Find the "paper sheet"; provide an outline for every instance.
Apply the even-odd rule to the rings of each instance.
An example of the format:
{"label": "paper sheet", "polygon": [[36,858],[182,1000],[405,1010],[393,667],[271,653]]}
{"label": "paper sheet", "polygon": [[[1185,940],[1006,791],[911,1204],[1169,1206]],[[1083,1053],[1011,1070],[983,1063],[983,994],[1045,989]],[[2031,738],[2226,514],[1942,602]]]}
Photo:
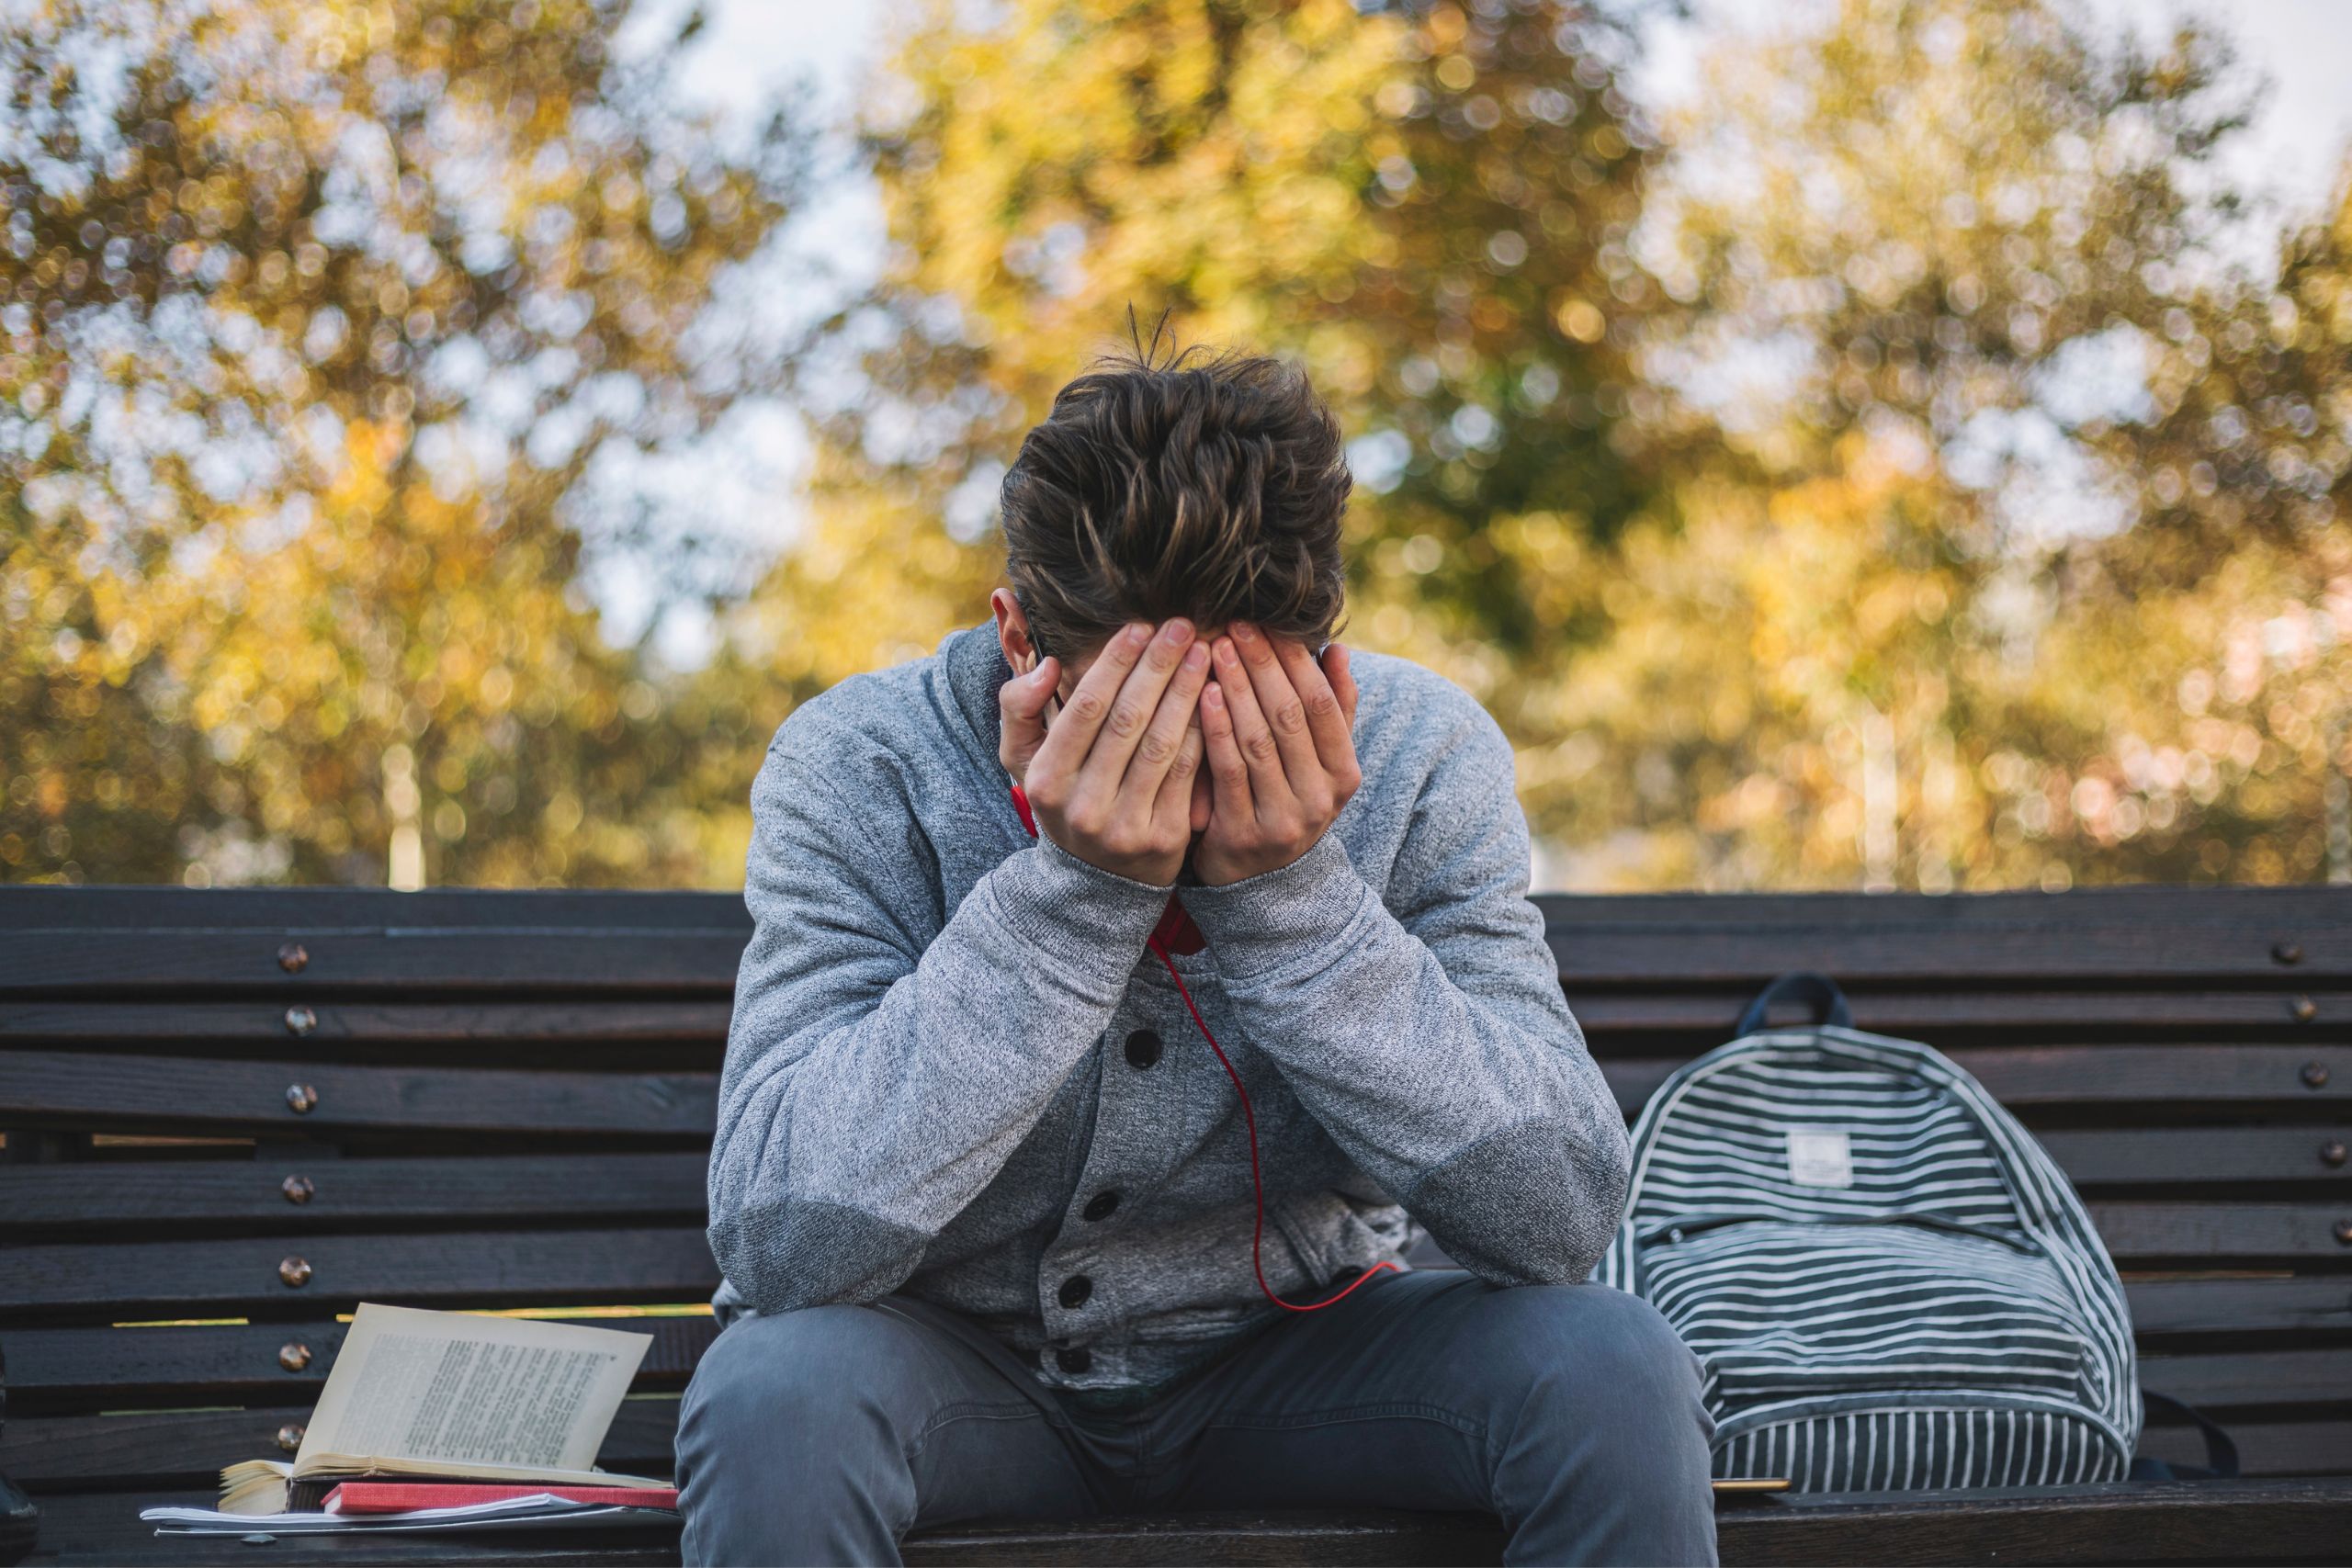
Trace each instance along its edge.
{"label": "paper sheet", "polygon": [[454,1467],[588,1471],[651,1340],[646,1336],[571,1324],[479,1316],[362,1303],[306,1430],[293,1470],[300,1475],[315,1457],[337,1455],[432,1461]]}

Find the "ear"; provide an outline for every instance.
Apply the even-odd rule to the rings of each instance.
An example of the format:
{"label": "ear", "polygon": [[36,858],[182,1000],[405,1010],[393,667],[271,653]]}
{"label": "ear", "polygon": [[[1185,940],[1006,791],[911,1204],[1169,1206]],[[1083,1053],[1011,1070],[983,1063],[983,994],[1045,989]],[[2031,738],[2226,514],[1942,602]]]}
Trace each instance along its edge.
{"label": "ear", "polygon": [[1027,674],[1035,668],[1037,660],[1024,612],[1009,589],[1000,586],[991,592],[990,602],[1001,649],[1009,666],[1016,675]]}

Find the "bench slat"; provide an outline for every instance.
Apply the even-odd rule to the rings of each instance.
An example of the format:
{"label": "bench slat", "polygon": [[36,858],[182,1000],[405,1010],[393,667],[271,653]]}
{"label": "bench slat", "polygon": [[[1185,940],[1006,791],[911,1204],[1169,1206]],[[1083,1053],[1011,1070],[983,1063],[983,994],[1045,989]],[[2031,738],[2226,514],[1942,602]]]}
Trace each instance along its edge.
{"label": "bench slat", "polygon": [[[1850,989],[1848,996],[1860,1029],[1936,1043],[1959,1036],[1981,1043],[2025,1034],[2020,1043],[2057,1043],[2061,1037],[2266,1036],[2276,1039],[2314,1038],[2340,1044],[2352,1026],[2352,992],[2318,987],[2233,990],[2157,991],[2143,987],[2131,989],[2005,990],[1982,987],[1951,990],[1909,987],[1889,990]],[[1636,1052],[1656,1047],[1649,1036],[1701,1050],[1727,1039],[1754,989],[1611,990],[1572,982],[1565,987],[1570,1008],[1598,1049]],[[1775,1026],[1800,1024],[1810,1016],[1802,1006],[1776,1006],[1769,1017]],[[2299,1017],[2307,1000],[2312,1017]]]}
{"label": "bench slat", "polygon": [[[417,1048],[490,1046],[528,1055],[537,1046],[572,1052],[594,1044],[723,1045],[731,1009],[726,998],[548,998],[533,1000],[459,999],[433,1003],[353,999],[338,991],[291,982],[247,999],[137,1002],[111,999],[17,1000],[0,1011],[0,1041],[199,1052],[216,1045],[297,1053],[323,1041]],[[1849,994],[1859,1027],[1900,1037],[1976,1043],[2056,1043],[2074,1037],[2270,1036],[2287,1044],[2301,1037],[2341,1045],[2352,1025],[2352,991],[2322,988],[2169,992],[2130,990],[2007,991],[1979,987],[1962,990],[1856,990]],[[1746,990],[1613,991],[1571,984],[1567,999],[1597,1052],[1640,1055],[1668,1044],[1694,1053],[1725,1038],[1749,996]],[[310,1007],[316,1023],[299,1040],[286,1028],[285,1009]],[[1787,1004],[1770,1015],[1775,1025],[1796,1025],[1806,1018],[1803,1008]],[[2312,1017],[2296,1017],[2306,1000]]]}
{"label": "bench slat", "polygon": [[[338,1323],[19,1330],[8,1336],[12,1403],[19,1417],[127,1404],[234,1399],[259,1405],[307,1405],[322,1388],[348,1326]],[[2212,1410],[2279,1409],[2352,1403],[2352,1357],[2334,1348],[2159,1355],[2141,1359],[2141,1380],[2151,1388]],[[639,1391],[681,1389],[718,1331],[714,1319],[699,1317],[596,1319],[598,1326],[647,1334],[653,1341],[635,1385]],[[303,1348],[308,1359],[291,1371],[280,1362],[280,1350],[290,1344]]]}
{"label": "bench slat", "polygon": [[[280,933],[160,929],[136,931],[34,929],[14,931],[0,948],[0,991],[41,995],[170,990],[194,994],[262,990],[296,994],[300,987],[401,987],[429,991],[553,990],[569,994],[665,991],[728,993],[735,981],[746,932],[601,927],[573,931],[428,928]],[[279,968],[277,950],[288,939],[301,942],[310,958],[298,981]]]}
{"label": "bench slat", "polygon": [[2271,921],[2251,928],[2170,923],[2158,917],[2138,923],[2090,927],[2055,919],[2012,926],[1918,924],[1891,911],[1867,923],[1769,928],[1702,922],[1668,931],[1611,922],[1572,930],[1551,926],[1546,937],[1566,982],[1623,987],[1634,984],[1756,985],[1789,970],[1816,970],[1853,983],[1975,980],[1993,985],[2133,979],[2166,986],[2222,979],[2280,984],[2344,979],[2352,974],[2352,933],[2339,925],[2297,938],[2305,957],[2289,974],[2272,954],[2277,933]]}
{"label": "bench slat", "polygon": [[[439,1130],[561,1134],[624,1134],[708,1139],[716,1118],[717,1076],[709,1073],[629,1074],[292,1064],[28,1051],[0,1054],[0,1125],[88,1127],[118,1131],[138,1128],[198,1133],[251,1132],[308,1137],[328,1130]],[[316,1091],[311,1110],[298,1112],[288,1101],[288,1089],[298,1084]]]}
{"label": "bench slat", "polygon": [[[229,1401],[307,1406],[322,1389],[349,1326],[340,1322],[10,1330],[6,1338],[12,1413],[20,1416],[70,1413],[137,1404],[179,1404]],[[718,1331],[715,1320],[707,1316],[594,1317],[593,1325],[647,1335],[652,1340],[634,1386],[639,1392],[682,1389]],[[281,1348],[300,1345],[309,1359],[292,1371],[280,1362]]]}
{"label": "bench slat", "polygon": [[272,1046],[292,1042],[284,1010],[297,1004],[310,1008],[314,1021],[301,1041],[310,1043],[361,1042],[404,1045],[560,1044],[566,1046],[609,1042],[667,1044],[682,1041],[724,1043],[731,1010],[729,1000],[548,999],[526,1002],[478,1001],[416,1005],[327,999],[289,992],[268,1000],[141,1003],[112,1001],[40,1001],[12,1004],[0,1013],[0,1041],[160,1045],[258,1043]]}
{"label": "bench slat", "polygon": [[2195,1351],[2215,1337],[2249,1334],[2333,1337],[2352,1334],[2352,1283],[2342,1277],[2305,1276],[2291,1278],[2125,1280],[2125,1292],[2135,1332],[2143,1344],[2156,1340],[2174,1349]]}
{"label": "bench slat", "polygon": [[[459,1067],[394,1067],[26,1051],[0,1054],[0,1125],[312,1136],[322,1131],[489,1131],[553,1134],[613,1134],[707,1139],[715,1121],[717,1076],[710,1073],[626,1074]],[[1962,1047],[1949,1053],[2005,1104],[2028,1112],[2053,1107],[2281,1108],[2317,1116],[2352,1103],[2352,1045]],[[1679,1063],[1664,1058],[1615,1058],[1600,1065],[1629,1117]],[[318,1102],[305,1114],[290,1109],[285,1091],[298,1082],[316,1089]]]}
{"label": "bench slat", "polygon": [[[368,1224],[386,1226],[593,1218],[703,1222],[707,1157],[694,1151],[357,1159],[288,1157],[0,1165],[0,1235],[47,1235],[57,1240],[133,1239],[121,1233],[154,1229],[307,1235]],[[2078,1188],[2095,1196],[2112,1189],[2206,1190],[2229,1184],[2300,1185],[2352,1193],[2352,1170],[2327,1164],[2319,1151],[2330,1141],[2352,1141],[2352,1126],[2333,1128],[2057,1131],[2041,1140]],[[307,1183],[307,1201],[295,1205],[285,1195],[288,1181]]]}
{"label": "bench slat", "polygon": [[[189,1160],[0,1166],[0,1234],[73,1227],[76,1232],[132,1226],[242,1226],[289,1232],[326,1231],[356,1221],[424,1223],[467,1220],[519,1224],[546,1217],[677,1218],[700,1224],[705,1215],[707,1157],[699,1152],[496,1156],[477,1158]],[[289,1202],[283,1183],[307,1182],[305,1201]]]}
{"label": "bench slat", "polygon": [[[2162,1107],[2248,1110],[2261,1107],[2324,1117],[2352,1102],[2352,1046],[2317,1043],[2307,1045],[2109,1045],[1958,1047],[1945,1054],[1977,1078],[2006,1108],[2025,1113],[2059,1107],[2105,1109],[2111,1117]],[[1600,1063],[1623,1110],[1631,1117],[1681,1061],[1658,1058],[1611,1058]],[[2305,1073],[2314,1066],[2321,1081],[2315,1088]]]}
{"label": "bench slat", "polygon": [[[541,1305],[688,1303],[707,1299],[719,1279],[700,1224],[686,1228],[582,1229],[156,1242],[104,1246],[36,1245],[12,1247],[0,1276],[0,1314],[42,1321],[308,1314],[348,1310],[361,1300],[416,1305],[523,1307]],[[281,1260],[298,1257],[311,1267],[307,1284],[291,1290],[280,1280]]]}

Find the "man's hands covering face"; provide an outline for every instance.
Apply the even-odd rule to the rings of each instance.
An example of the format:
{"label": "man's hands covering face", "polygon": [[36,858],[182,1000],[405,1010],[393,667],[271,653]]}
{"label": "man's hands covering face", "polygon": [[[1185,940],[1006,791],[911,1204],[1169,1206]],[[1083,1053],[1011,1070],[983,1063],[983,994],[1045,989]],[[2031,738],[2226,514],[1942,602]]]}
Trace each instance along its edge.
{"label": "man's hands covering face", "polygon": [[1196,709],[1211,660],[1189,622],[1176,618],[1156,628],[1141,622],[1125,626],[1106,644],[1049,728],[1043,714],[1059,682],[1059,660],[1049,659],[1001,689],[1001,761],[1023,787],[1042,830],[1060,848],[1103,871],[1154,885],[1172,885],[1191,842],[1193,784],[1204,750]]}
{"label": "man's hands covering face", "polygon": [[1197,833],[1193,867],[1204,884],[1221,885],[1290,864],[1317,843],[1362,782],[1351,738],[1357,699],[1345,649],[1332,645],[1320,663],[1296,640],[1270,638],[1255,626],[1238,622],[1210,648],[1180,618],[1160,626],[1130,625],[1107,643],[1049,728],[1044,716],[1061,678],[1058,660],[1047,660],[1001,688],[1000,761],[1023,788],[1043,830],[1063,850],[1105,871],[1156,885],[1172,884]]}
{"label": "man's hands covering face", "polygon": [[1270,638],[1251,624],[1237,622],[1214,648],[1216,681],[1201,694],[1200,716],[1208,766],[1203,784],[1195,786],[1193,818],[1201,819],[1200,795],[1209,796],[1204,830],[1193,857],[1201,882],[1216,886],[1291,864],[1316,845],[1362,782],[1351,737],[1358,695],[1344,647],[1329,647],[1321,664],[1296,640]]}

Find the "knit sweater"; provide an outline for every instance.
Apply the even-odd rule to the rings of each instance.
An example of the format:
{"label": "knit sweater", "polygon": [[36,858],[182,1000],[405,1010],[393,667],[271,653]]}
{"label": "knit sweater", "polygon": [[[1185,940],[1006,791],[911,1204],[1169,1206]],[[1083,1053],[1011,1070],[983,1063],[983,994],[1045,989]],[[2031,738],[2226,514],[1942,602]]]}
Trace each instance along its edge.
{"label": "knit sweater", "polygon": [[[999,761],[998,689],[1011,675],[989,625],[950,634],[933,656],[848,680],[797,708],[780,728],[756,780],[745,898],[756,926],[741,962],[708,1180],[710,1245],[726,1278],[715,1303],[721,1319],[905,1293],[969,1315],[1064,1389],[1116,1389],[1167,1381],[1275,1314],[1251,1273],[1252,1187],[1240,1102],[1147,943],[1169,891],[1095,868],[1023,829]],[[1253,1100],[1264,1174],[1266,1279],[1290,1301],[1319,1300],[1344,1275],[1400,1256],[1425,1231],[1454,1261],[1497,1284],[1581,1280],[1620,1224],[1629,1167],[1623,1117],[1566,1006],[1528,887],[1531,851],[1507,740],[1476,700],[1437,674],[1399,659],[1354,654],[1362,786],[1318,843],[1293,864],[1226,886],[1179,887],[1207,947],[1173,961]]]}

